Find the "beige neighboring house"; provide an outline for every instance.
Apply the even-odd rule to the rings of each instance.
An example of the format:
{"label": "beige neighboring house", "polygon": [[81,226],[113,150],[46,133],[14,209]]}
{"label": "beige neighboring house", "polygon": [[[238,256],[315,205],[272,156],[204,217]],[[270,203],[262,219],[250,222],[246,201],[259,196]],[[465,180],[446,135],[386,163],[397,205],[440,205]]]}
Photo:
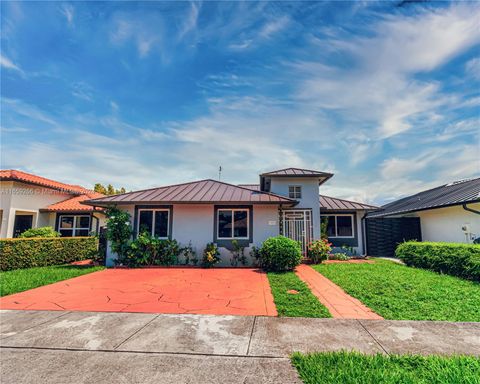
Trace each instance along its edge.
{"label": "beige neighboring house", "polygon": [[103,197],[101,194],[77,185],[66,184],[17,170],[0,170],[0,238],[7,238],[16,237],[27,229],[47,226],[51,226],[65,237],[80,236],[87,236],[93,233],[97,234],[99,230],[104,224],[105,218],[102,211],[90,206],[80,203],[85,200]]}

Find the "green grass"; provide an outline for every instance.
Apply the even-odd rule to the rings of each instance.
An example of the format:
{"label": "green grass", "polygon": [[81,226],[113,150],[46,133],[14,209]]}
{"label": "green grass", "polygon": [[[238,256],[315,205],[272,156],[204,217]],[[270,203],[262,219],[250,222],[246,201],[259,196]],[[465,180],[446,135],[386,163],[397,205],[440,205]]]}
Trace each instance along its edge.
{"label": "green grass", "polygon": [[[296,276],[294,272],[276,273],[271,272],[267,274],[277,310],[279,316],[292,317],[315,317],[322,318],[331,317],[329,312],[318,300],[311,292],[307,285]],[[287,293],[288,290],[295,290],[299,292],[298,294]]]}
{"label": "green grass", "polygon": [[348,293],[361,301],[377,313],[387,319],[458,321],[469,321],[476,322],[480,321],[480,284],[454,277],[424,270],[405,266],[384,260],[375,260],[375,264],[327,264],[312,266],[318,271],[341,287]]}
{"label": "green grass", "polygon": [[19,269],[10,271],[0,272],[0,296],[4,296],[60,281],[68,279],[93,272],[104,269],[104,267],[96,267],[76,266],[67,265],[63,266],[38,267],[25,269]]}
{"label": "green grass", "polygon": [[305,355],[298,353],[292,354],[292,363],[297,369],[302,380],[307,384],[319,384],[323,383],[342,384],[456,384],[478,384],[480,380],[480,360],[474,357],[466,356],[451,356],[447,357],[435,356],[401,355],[365,355],[355,352],[330,352],[326,353],[314,353]]}

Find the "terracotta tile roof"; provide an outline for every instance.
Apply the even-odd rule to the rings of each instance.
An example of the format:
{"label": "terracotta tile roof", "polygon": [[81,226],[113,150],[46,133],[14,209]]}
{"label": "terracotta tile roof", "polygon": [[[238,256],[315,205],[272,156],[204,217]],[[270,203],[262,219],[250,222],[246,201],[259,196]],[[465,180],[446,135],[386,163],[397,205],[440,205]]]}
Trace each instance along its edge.
{"label": "terracotta tile roof", "polygon": [[320,209],[323,210],[375,210],[379,208],[379,207],[367,204],[355,202],[343,199],[331,197],[323,195],[320,195]]}
{"label": "terracotta tile roof", "polygon": [[131,192],[123,194],[85,201],[84,203],[96,206],[105,206],[113,204],[152,203],[218,203],[233,204],[237,203],[264,204],[286,204],[295,205],[297,201],[282,196],[271,193],[257,191],[218,181],[208,179],[199,181],[150,189]]}
{"label": "terracotta tile roof", "polygon": [[480,177],[476,178],[461,180],[447,184],[409,196],[382,206],[379,210],[369,213],[367,217],[380,217],[411,212],[419,211],[472,203],[476,203],[480,202]]}
{"label": "terracotta tile roof", "polygon": [[52,204],[41,210],[41,211],[56,212],[63,211],[61,212],[70,211],[70,212],[77,211],[93,211],[95,207],[81,204],[81,202],[92,199],[103,197],[105,195],[95,192],[91,192],[86,194],[81,195],[70,198],[57,203]]}
{"label": "terracotta tile roof", "polygon": [[289,177],[325,177],[329,178],[333,176],[333,174],[325,172],[318,171],[305,169],[295,168],[288,168],[284,169],[268,172],[261,174],[261,176],[266,176]]}
{"label": "terracotta tile roof", "polygon": [[89,192],[87,189],[77,185],[73,185],[59,182],[49,179],[21,171],[15,170],[0,170],[0,180],[10,180],[24,182],[58,190],[63,191],[67,193],[78,194],[83,194]]}

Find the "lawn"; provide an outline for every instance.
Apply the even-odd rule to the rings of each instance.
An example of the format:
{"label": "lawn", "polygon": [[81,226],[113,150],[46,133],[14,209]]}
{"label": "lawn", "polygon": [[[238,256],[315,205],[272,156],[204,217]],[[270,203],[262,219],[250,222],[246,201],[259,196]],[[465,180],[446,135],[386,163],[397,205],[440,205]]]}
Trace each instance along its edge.
{"label": "lawn", "polygon": [[305,355],[298,353],[292,354],[292,361],[304,383],[309,384],[331,383],[340,384],[374,384],[378,383],[385,384],[461,384],[478,384],[480,375],[480,360],[474,357],[464,356],[452,356],[448,357],[434,356],[402,355],[365,355],[355,352],[327,352],[325,353],[314,353]]}
{"label": "lawn", "polygon": [[[275,303],[279,316],[292,317],[311,317],[324,318],[331,317],[329,312],[318,300],[311,292],[307,285],[296,276],[294,272],[276,273],[267,273]],[[288,293],[289,290],[294,290],[299,292],[296,294]]]}
{"label": "lawn", "polygon": [[104,267],[92,267],[65,265],[63,266],[58,266],[40,267],[24,269],[19,269],[10,271],[0,272],[0,296],[3,296],[23,291],[45,285],[79,276],[104,269]]}
{"label": "lawn", "polygon": [[454,277],[411,267],[404,266],[385,260],[375,260],[375,264],[329,264],[317,265],[312,267],[344,289],[349,294],[357,298],[374,311],[387,319],[406,320],[470,321],[475,322],[480,321],[480,284]]}

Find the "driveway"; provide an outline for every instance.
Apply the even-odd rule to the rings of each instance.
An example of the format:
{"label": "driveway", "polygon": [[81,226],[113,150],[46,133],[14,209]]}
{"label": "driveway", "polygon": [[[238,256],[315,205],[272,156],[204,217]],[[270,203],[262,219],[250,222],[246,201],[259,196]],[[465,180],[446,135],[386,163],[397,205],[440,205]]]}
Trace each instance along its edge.
{"label": "driveway", "polygon": [[173,313],[213,314],[218,315],[255,315],[276,316],[277,314],[267,277],[264,273],[256,269],[231,268],[219,269],[175,268],[151,268],[147,269],[108,269],[0,298],[0,309],[59,310],[116,312]]}

